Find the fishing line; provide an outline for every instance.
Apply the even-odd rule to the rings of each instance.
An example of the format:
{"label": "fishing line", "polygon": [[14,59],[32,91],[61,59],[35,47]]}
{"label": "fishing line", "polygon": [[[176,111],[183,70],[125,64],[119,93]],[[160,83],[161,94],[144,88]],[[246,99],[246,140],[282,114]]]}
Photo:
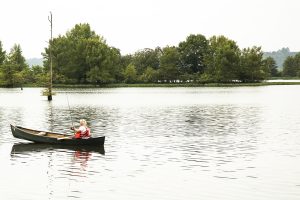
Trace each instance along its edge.
{"label": "fishing line", "polygon": [[66,94],[68,105],[70,115],[70,119],[72,124],[72,127],[74,127],[72,116],[72,115],[69,102],[68,96],[67,92]]}

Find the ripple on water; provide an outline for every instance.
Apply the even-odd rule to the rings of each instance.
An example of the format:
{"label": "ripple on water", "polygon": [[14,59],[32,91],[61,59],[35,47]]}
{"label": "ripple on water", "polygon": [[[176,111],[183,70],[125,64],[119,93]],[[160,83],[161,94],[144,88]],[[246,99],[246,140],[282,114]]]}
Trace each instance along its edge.
{"label": "ripple on water", "polygon": [[[20,195],[11,190],[12,186],[23,194],[22,198],[35,199],[42,196],[51,199],[84,198],[89,199],[98,199],[100,192],[102,198],[113,199],[183,199],[299,199],[299,175],[298,160],[300,153],[300,140],[298,132],[300,128],[299,102],[300,96],[294,92],[298,87],[268,87],[245,88],[205,88],[163,89],[62,89],[58,90],[55,100],[49,103],[40,96],[40,89],[25,89],[25,91],[0,89],[0,146],[2,169],[0,173],[0,192],[8,199],[19,199]],[[57,132],[68,132],[73,119],[76,123],[81,118],[86,118],[92,128],[92,134],[96,136],[106,135],[105,153],[70,149],[24,145],[20,144],[21,140],[13,138],[9,126],[9,122],[41,130],[51,130]],[[67,91],[71,108],[69,111],[66,99]],[[280,96],[285,96],[286,102],[280,101]]]}

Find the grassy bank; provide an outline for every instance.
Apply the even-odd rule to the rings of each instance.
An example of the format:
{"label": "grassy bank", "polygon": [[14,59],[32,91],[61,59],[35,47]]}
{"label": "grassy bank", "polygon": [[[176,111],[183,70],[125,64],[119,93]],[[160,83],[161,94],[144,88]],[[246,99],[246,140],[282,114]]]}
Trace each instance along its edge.
{"label": "grassy bank", "polygon": [[279,85],[300,85],[300,82],[262,82],[258,83],[146,83],[128,84],[124,83],[108,84],[95,85],[89,84],[75,84],[71,85],[65,84],[55,84],[54,87],[57,88],[112,88],[133,87],[233,87],[258,86]]}
{"label": "grassy bank", "polygon": [[[280,82],[269,82],[247,83],[140,83],[130,84],[124,83],[102,84],[98,85],[90,84],[54,84],[53,87],[56,88],[110,88],[141,87],[245,87],[254,86],[252,87],[259,86],[280,85],[300,85],[300,82],[282,82],[278,81]],[[22,86],[25,87],[46,87],[45,85],[33,84],[26,84]],[[17,88],[20,87],[19,85]]]}
{"label": "grassy bank", "polygon": [[300,78],[298,77],[271,77],[268,79],[273,80],[300,80]]}

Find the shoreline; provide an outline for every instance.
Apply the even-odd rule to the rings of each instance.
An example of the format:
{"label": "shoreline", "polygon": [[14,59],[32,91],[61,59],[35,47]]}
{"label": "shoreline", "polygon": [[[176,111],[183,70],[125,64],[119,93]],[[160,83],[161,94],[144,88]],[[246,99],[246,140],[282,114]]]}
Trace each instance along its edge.
{"label": "shoreline", "polygon": [[[262,86],[283,85],[300,85],[300,82],[286,82],[282,81],[284,82],[269,82],[247,83],[137,83],[133,84],[121,83],[101,84],[102,85],[88,84],[55,84],[54,83],[53,88],[123,88],[138,87],[142,88],[157,87],[164,87],[168,88],[175,87],[255,87]],[[36,87],[45,88],[45,86],[38,85],[32,84],[27,84],[23,85],[24,88],[29,87]],[[14,88],[19,88],[20,86],[16,87]],[[0,87],[1,88],[6,88],[4,87]]]}

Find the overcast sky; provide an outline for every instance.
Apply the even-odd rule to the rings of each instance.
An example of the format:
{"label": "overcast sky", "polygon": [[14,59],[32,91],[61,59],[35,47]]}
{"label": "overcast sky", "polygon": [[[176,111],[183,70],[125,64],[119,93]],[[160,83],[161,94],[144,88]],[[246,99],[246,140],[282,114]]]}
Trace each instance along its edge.
{"label": "overcast sky", "polygon": [[109,45],[120,49],[122,54],[132,53],[142,48],[153,48],[157,46],[176,45],[190,34],[203,34],[208,38],[214,35],[224,35],[236,41],[241,48],[261,45],[264,51],[273,51],[287,46],[293,51],[300,51],[300,30],[299,26],[300,12],[300,1],[296,0],[25,0],[0,0],[0,38],[6,51],[9,51],[13,44],[17,43],[21,45],[25,58],[40,57],[50,35],[50,28],[48,20],[49,11],[53,12],[53,31],[54,37],[60,34],[64,34],[78,23],[89,23],[94,31],[105,38]]}

